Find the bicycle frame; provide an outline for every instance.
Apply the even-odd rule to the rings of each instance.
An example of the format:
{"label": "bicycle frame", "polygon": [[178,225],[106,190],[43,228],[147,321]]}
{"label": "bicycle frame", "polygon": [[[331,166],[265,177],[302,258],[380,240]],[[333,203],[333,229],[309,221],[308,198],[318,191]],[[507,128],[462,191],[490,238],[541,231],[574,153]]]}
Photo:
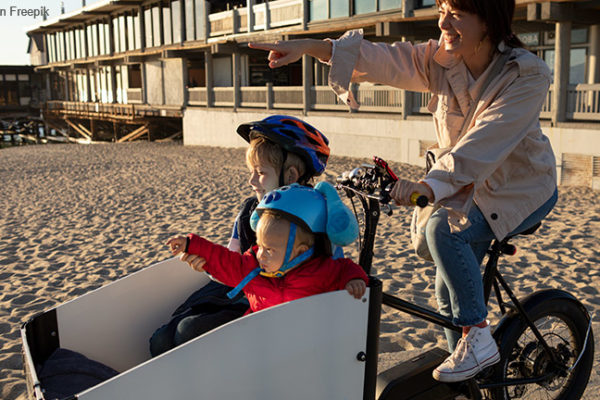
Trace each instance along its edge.
{"label": "bicycle frame", "polygon": [[[485,304],[487,305],[493,286],[502,315],[505,315],[507,307],[518,313],[524,320],[549,355],[553,363],[562,370],[566,370],[565,366],[559,363],[555,355],[535,325],[498,270],[498,262],[500,255],[505,253],[508,245],[508,238],[502,241],[494,240],[492,245],[488,251],[489,256],[483,277]],[[344,189],[349,197],[357,196],[361,202],[365,215],[365,223],[364,235],[360,251],[359,263],[369,276],[372,267],[373,249],[377,226],[381,211],[380,202],[382,197],[366,194],[346,185],[341,184],[337,186]],[[462,333],[462,328],[454,325],[451,319],[429,309],[417,305],[387,293],[382,293],[382,303],[395,309],[435,324]],[[535,383],[545,381],[549,377],[545,375],[534,378],[524,379],[510,379],[499,382],[482,383],[477,386],[481,389]],[[512,301],[512,305],[504,302],[501,295],[500,285]],[[532,233],[537,227],[530,230]]]}

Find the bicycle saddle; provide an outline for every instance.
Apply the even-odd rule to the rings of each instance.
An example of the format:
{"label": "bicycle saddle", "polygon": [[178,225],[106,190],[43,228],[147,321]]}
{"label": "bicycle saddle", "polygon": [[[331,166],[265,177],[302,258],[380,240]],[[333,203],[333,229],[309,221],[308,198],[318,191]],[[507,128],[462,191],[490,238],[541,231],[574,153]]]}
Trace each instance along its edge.
{"label": "bicycle saddle", "polygon": [[507,239],[509,239],[519,235],[528,235],[532,234],[541,226],[541,222],[538,222],[538,223],[527,229],[523,231],[507,236],[506,240]]}

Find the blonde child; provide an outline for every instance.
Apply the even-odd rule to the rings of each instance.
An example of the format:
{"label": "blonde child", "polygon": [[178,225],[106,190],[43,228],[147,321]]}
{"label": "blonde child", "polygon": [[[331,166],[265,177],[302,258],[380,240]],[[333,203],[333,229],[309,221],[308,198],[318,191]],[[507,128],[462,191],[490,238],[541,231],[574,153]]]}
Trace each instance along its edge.
{"label": "blonde child", "polygon": [[[257,243],[255,233],[250,226],[250,216],[265,193],[284,185],[297,182],[308,186],[313,177],[320,175],[325,169],[329,154],[328,140],[320,131],[298,118],[282,115],[274,115],[261,120],[240,125],[236,131],[249,145],[246,154],[246,163],[250,171],[249,184],[253,191],[253,195],[245,199],[236,218],[228,245],[229,250],[243,253]],[[248,309],[248,303],[242,294],[230,300],[225,294],[232,289],[216,281],[212,282],[190,295],[186,301],[175,310],[170,321],[155,331],[150,340],[150,352],[152,356],[158,355],[205,332],[240,316]],[[202,257],[194,254],[186,254],[181,258],[193,268],[199,268],[205,261]],[[341,256],[339,247],[335,256]]]}

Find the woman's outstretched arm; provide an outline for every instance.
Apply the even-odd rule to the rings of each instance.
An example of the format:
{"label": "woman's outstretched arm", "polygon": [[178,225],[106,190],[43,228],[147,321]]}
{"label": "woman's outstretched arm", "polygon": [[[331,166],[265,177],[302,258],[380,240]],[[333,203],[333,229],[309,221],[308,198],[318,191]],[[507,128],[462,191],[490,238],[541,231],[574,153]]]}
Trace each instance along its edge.
{"label": "woman's outstretched arm", "polygon": [[250,43],[247,45],[251,48],[269,51],[268,59],[270,68],[276,68],[284,66],[299,60],[305,54],[312,56],[326,62],[330,60],[332,52],[332,43],[326,40],[308,39],[296,39],[298,40],[280,41],[272,43]]}

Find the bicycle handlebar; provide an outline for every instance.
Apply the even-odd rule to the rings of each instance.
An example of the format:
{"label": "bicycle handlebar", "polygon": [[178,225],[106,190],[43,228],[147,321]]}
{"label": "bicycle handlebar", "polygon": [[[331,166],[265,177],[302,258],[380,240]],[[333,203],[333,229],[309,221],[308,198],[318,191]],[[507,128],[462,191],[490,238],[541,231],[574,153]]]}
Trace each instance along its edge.
{"label": "bicycle handlebar", "polygon": [[[350,171],[345,171],[336,180],[338,189],[342,189],[346,190],[346,194],[351,197],[355,194],[361,195],[367,198],[376,199],[382,204],[387,204],[392,200],[390,193],[394,184],[398,179],[387,163],[381,158],[373,156],[374,165],[365,164]],[[429,199],[424,195],[416,192],[411,194],[410,199],[411,203],[422,208],[428,205]]]}

